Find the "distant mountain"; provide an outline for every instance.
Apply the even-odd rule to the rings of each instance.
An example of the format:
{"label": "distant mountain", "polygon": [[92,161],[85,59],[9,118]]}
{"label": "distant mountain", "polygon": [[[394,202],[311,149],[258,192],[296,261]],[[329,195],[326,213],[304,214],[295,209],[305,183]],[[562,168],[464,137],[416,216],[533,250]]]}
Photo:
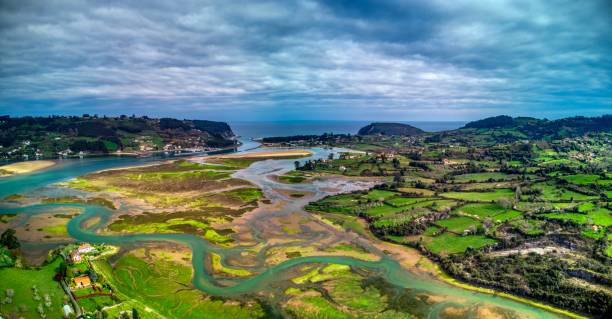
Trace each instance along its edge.
{"label": "distant mountain", "polygon": [[598,117],[577,117],[565,118],[551,121],[546,119],[539,119],[528,117],[518,117],[514,118],[503,115],[499,116],[491,117],[480,120],[467,123],[462,129],[468,129],[472,128],[479,129],[514,129],[533,138],[542,138],[548,136],[553,136],[557,137],[581,135],[586,133],[612,131],[612,115],[605,115]]}
{"label": "distant mountain", "polygon": [[460,129],[434,133],[427,136],[425,141],[431,143],[450,143],[457,142],[483,146],[501,143],[508,143],[521,140],[552,140],[575,137],[595,133],[612,133],[612,115],[605,115],[598,117],[584,117],[580,116],[555,120],[540,119],[529,117],[512,117],[503,115],[470,122]]}
{"label": "distant mountain", "polygon": [[397,123],[372,123],[358,130],[358,135],[375,135],[379,134],[384,135],[409,136],[418,135],[424,133],[424,131],[420,129],[407,124]]}
{"label": "distant mountain", "polygon": [[85,116],[18,117],[0,116],[0,158],[11,159],[42,157],[57,157],[58,153],[75,156],[80,152],[88,154],[105,154],[120,151],[126,153],[135,153],[192,148],[196,149],[226,147],[234,144],[234,134],[227,123],[201,120],[181,120],[169,118],[130,117],[126,116],[114,117]]}

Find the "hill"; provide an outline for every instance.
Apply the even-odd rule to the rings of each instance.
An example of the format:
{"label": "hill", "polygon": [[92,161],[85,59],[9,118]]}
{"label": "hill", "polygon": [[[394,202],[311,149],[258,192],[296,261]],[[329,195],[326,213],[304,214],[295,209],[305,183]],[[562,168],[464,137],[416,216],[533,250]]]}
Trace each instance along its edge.
{"label": "hill", "polygon": [[470,122],[460,129],[435,133],[427,136],[426,141],[432,143],[459,143],[482,146],[526,140],[557,140],[582,136],[587,134],[602,133],[608,133],[612,131],[612,115],[605,115],[597,117],[574,117],[552,120],[527,117],[512,117],[503,115]]}
{"label": "hill", "polygon": [[81,117],[74,116],[22,117],[13,118],[8,116],[0,116],[0,157],[7,159],[16,159],[40,157],[45,158],[56,157],[60,154],[66,156],[75,156],[82,152],[86,154],[106,154],[118,151],[128,153],[139,153],[168,150],[191,149],[200,150],[230,146],[235,143],[234,134],[227,123],[201,120],[181,120],[169,118],[130,117],[126,116],[114,117],[101,117],[85,115]]}
{"label": "hill", "polygon": [[509,116],[502,115],[483,119],[467,123],[462,129],[468,129],[472,128],[479,129],[515,129],[522,133],[527,135],[532,138],[544,138],[551,135],[555,135],[555,137],[570,137],[590,133],[606,131],[612,130],[612,115],[605,115],[598,117],[582,117],[584,116],[565,118],[551,121],[546,119],[539,119],[528,117],[519,117],[513,118]]}
{"label": "hill", "polygon": [[374,135],[381,134],[379,135],[400,136],[409,136],[418,135],[424,133],[424,131],[420,129],[407,124],[397,123],[372,123],[358,130],[358,135]]}

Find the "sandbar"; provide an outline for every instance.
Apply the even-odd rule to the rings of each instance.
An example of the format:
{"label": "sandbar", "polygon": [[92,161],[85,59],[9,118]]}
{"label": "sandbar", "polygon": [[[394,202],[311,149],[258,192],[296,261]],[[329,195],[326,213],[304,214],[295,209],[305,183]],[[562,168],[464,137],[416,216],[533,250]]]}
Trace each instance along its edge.
{"label": "sandbar", "polygon": [[305,150],[285,150],[281,151],[256,152],[250,153],[239,153],[223,155],[216,155],[208,157],[210,158],[242,158],[246,159],[251,158],[277,158],[288,157],[309,156],[313,154],[313,153],[309,151]]}
{"label": "sandbar", "polygon": [[7,176],[21,174],[26,174],[41,170],[55,165],[56,163],[55,161],[47,160],[37,160],[33,161],[27,161],[14,163],[6,165],[0,166],[0,176]]}

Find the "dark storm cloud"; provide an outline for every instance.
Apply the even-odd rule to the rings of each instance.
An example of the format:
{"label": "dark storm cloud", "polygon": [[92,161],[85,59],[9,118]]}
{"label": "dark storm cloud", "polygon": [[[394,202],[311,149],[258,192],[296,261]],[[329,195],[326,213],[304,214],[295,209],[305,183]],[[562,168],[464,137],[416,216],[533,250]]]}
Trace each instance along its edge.
{"label": "dark storm cloud", "polygon": [[16,114],[97,112],[101,113],[182,114],[189,116],[241,110],[222,117],[243,118],[290,110],[305,117],[375,117],[382,119],[473,118],[497,113],[526,114],[552,117],[610,112],[612,100],[612,15],[607,1],[224,1],[5,1],[0,1],[0,111]]}

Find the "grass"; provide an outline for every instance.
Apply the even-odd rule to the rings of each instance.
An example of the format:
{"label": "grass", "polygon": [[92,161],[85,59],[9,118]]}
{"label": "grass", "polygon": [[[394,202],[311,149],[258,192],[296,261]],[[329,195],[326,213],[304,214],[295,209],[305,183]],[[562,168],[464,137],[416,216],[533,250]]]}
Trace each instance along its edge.
{"label": "grass", "polygon": [[493,220],[497,222],[504,222],[509,220],[513,220],[522,216],[522,213],[518,211],[514,210],[509,210],[505,212],[494,216]]}
{"label": "grass", "polygon": [[211,163],[220,164],[224,165],[228,167],[232,167],[236,169],[241,169],[245,168],[249,166],[253,163],[263,159],[249,158],[216,158],[214,159],[210,159],[209,162]]}
{"label": "grass", "polygon": [[517,230],[526,235],[533,236],[537,236],[542,235],[545,233],[542,227],[545,222],[544,221],[534,220],[517,219],[510,222],[511,225],[514,226]]}
{"label": "grass", "polygon": [[494,221],[504,222],[508,220],[514,219],[521,216],[523,214],[521,212],[511,209],[506,209],[500,205],[496,204],[489,204],[473,203],[471,204],[467,204],[457,209],[457,213],[458,212],[470,215],[476,216],[481,219],[489,218]]}
{"label": "grass", "polygon": [[222,273],[228,275],[232,277],[247,277],[253,275],[253,273],[245,269],[241,269],[231,268],[227,267],[222,264],[220,255],[214,253],[210,254],[212,268],[215,272]]}
{"label": "grass", "polygon": [[598,228],[597,230],[591,229],[593,228],[586,229],[581,232],[581,235],[588,238],[596,239],[600,239],[605,237],[606,235],[606,229],[602,227],[603,228]]}
{"label": "grass", "polygon": [[78,300],[79,305],[82,307],[85,312],[94,312],[98,309],[114,305],[116,302],[109,296],[97,296],[95,297],[83,298]]}
{"label": "grass", "polygon": [[[183,212],[163,213],[151,214],[153,213],[146,213],[138,215],[122,215],[107,227],[114,232],[131,233],[187,233],[201,236],[216,244],[229,244],[232,240],[227,235],[232,230],[215,230],[209,225],[213,219],[212,213],[205,211],[187,211]],[[216,208],[210,208],[209,211],[213,212]]]}
{"label": "grass", "polygon": [[472,204],[467,204],[457,209],[456,211],[466,214],[473,215],[483,218],[490,217],[500,214],[507,210],[501,206],[497,204],[479,204],[474,203]]}
{"label": "grass", "polygon": [[363,197],[373,200],[382,201],[394,196],[398,194],[397,193],[389,191],[383,190],[373,189],[375,190],[372,190],[367,194]]}
{"label": "grass", "polygon": [[56,225],[54,226],[47,226],[42,228],[42,231],[46,233],[58,236],[68,237],[68,234],[66,225]]}
{"label": "grass", "polygon": [[451,217],[447,219],[438,220],[435,224],[440,227],[446,227],[449,231],[461,234],[466,230],[481,225],[481,222],[472,218],[463,216],[458,216],[456,217]]}
{"label": "grass", "polygon": [[304,176],[302,172],[298,171],[291,171],[283,175],[277,177],[280,182],[291,184],[298,184],[303,182],[307,180],[308,178]]}
{"label": "grass", "polygon": [[483,182],[491,180],[496,180],[494,181],[503,180],[507,180],[515,178],[510,175],[504,173],[498,172],[486,172],[484,173],[475,173],[465,174],[454,176],[454,180],[461,183],[472,182]]}
{"label": "grass", "polygon": [[237,199],[246,203],[256,202],[264,197],[263,192],[258,188],[241,188],[225,192],[223,194],[232,198]]}
{"label": "grass", "polygon": [[[61,262],[61,258],[56,258],[54,261],[38,269],[6,268],[0,268],[0,290],[3,299],[5,289],[14,289],[13,303],[9,304],[4,304],[0,303],[0,312],[4,314],[19,313],[16,317],[33,318],[39,318],[36,308],[44,300],[38,301],[34,301],[32,288],[35,284],[39,292],[39,296],[43,299],[45,294],[49,294],[52,304],[50,308],[44,307],[48,318],[62,318],[62,313],[61,309],[63,305],[65,293],[58,282],[54,280],[55,271]],[[17,311],[21,304],[27,309],[24,313]]]}
{"label": "grass", "polygon": [[384,202],[395,207],[399,207],[414,204],[418,202],[421,202],[428,199],[426,198],[418,198],[398,197],[394,197],[389,199]]}
{"label": "grass", "polygon": [[402,211],[406,208],[400,207],[394,207],[389,205],[383,204],[383,205],[370,208],[365,211],[365,215],[366,214],[372,217],[381,217],[387,215],[394,214]]}
{"label": "grass", "polygon": [[428,226],[423,233],[424,236],[432,236],[437,232],[441,229],[440,228],[436,226]]}
{"label": "grass", "polygon": [[550,183],[538,183],[532,187],[536,189],[540,189],[542,193],[539,197],[544,200],[553,201],[593,200],[599,198],[596,196],[592,196],[579,193],[560,187]]}
{"label": "grass", "polygon": [[[260,191],[253,188],[251,184],[239,179],[231,178],[232,170],[219,170],[219,168],[233,168],[235,166],[203,164],[179,161],[155,165],[106,171],[90,174],[61,184],[65,186],[90,192],[103,192],[118,193],[126,197],[140,199],[156,207],[163,208],[173,208],[180,207],[189,208],[214,205],[219,206],[240,206],[255,201],[263,196]],[[244,190],[219,193],[220,189],[244,187]],[[98,203],[111,207],[113,203],[107,202]],[[64,200],[74,200],[68,198]]]}
{"label": "grass", "polygon": [[[390,318],[405,319],[414,317],[410,314],[396,311],[391,305],[390,297],[376,284],[369,283],[360,275],[351,271],[348,266],[331,264],[325,267],[308,268],[306,274],[297,278],[300,286],[304,285],[311,290],[294,288],[286,291],[291,293],[290,300],[286,303],[284,308],[292,317],[305,318],[377,318],[383,319]],[[324,290],[311,287],[316,283],[321,283]]]}
{"label": "grass", "polygon": [[587,174],[576,174],[574,175],[570,175],[562,176],[561,179],[563,179],[572,184],[583,185],[594,184],[601,178],[599,175]]}
{"label": "grass", "polygon": [[510,189],[497,189],[499,190],[484,192],[452,192],[442,193],[440,196],[448,198],[476,202],[489,202],[497,200],[504,198],[514,198],[514,192]]}
{"label": "grass", "polygon": [[593,210],[585,214],[577,213],[554,213],[542,214],[547,218],[551,219],[564,220],[572,222],[576,224],[589,224],[601,226],[605,227],[612,226],[612,215],[609,210],[604,208],[599,208],[601,209]]}
{"label": "grass", "polygon": [[466,251],[468,247],[476,249],[496,243],[496,240],[481,235],[459,236],[449,233],[444,233],[440,235],[432,238],[431,240],[425,243],[425,247],[430,251],[437,254],[453,254],[462,253]]}
{"label": "grass", "polygon": [[97,205],[109,208],[110,209],[116,209],[112,201],[100,197],[86,198],[82,198],[75,196],[64,196],[62,197],[44,198],[41,203],[77,203],[93,205]]}
{"label": "grass", "polygon": [[397,190],[403,193],[414,193],[418,194],[422,196],[433,196],[435,192],[431,190],[418,188],[410,187],[402,187],[404,188],[400,188]]}
{"label": "grass", "polygon": [[265,317],[265,312],[258,303],[246,304],[228,303],[218,299],[210,299],[191,285],[192,270],[190,266],[180,264],[169,259],[155,257],[150,260],[144,260],[131,253],[121,257],[112,268],[105,259],[95,261],[95,270],[104,275],[112,286],[114,291],[127,301],[133,301],[141,305],[145,308],[150,308],[168,318],[261,318]]}

